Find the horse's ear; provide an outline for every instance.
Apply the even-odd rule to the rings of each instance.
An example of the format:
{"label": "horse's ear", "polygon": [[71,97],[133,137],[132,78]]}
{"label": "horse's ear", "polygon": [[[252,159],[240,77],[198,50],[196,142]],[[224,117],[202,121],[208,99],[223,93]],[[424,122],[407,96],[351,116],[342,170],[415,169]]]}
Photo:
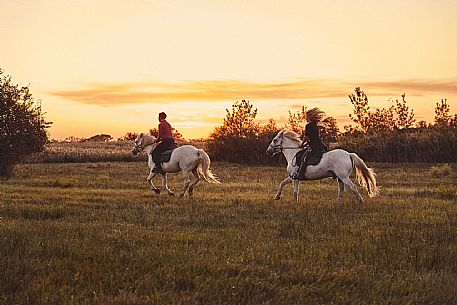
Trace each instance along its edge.
{"label": "horse's ear", "polygon": [[140,133],[140,137],[143,137],[143,133],[144,132]]}

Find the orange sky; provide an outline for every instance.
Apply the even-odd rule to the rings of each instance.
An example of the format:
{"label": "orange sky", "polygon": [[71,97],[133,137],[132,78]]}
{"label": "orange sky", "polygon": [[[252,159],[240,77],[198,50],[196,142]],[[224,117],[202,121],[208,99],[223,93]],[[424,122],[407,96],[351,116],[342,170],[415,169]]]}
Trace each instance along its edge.
{"label": "orange sky", "polygon": [[435,103],[446,97],[454,114],[457,110],[457,0],[419,1],[330,0],[308,1],[166,1],[138,0],[130,1],[98,0],[62,1],[52,0],[16,1],[0,1],[2,16],[0,20],[0,67],[20,85],[29,85],[34,97],[41,100],[48,119],[54,122],[50,130],[52,137],[61,139],[70,136],[87,137],[100,133],[108,133],[118,138],[128,131],[146,131],[156,125],[157,112],[168,112],[170,122],[188,138],[206,137],[214,127],[221,124],[225,111],[236,100],[247,99],[258,108],[259,121],[274,118],[282,124],[289,113],[304,105],[309,107],[318,106],[343,124],[348,122],[348,115],[352,110],[348,96],[356,86],[361,86],[368,96],[372,107],[386,106],[389,98],[400,99],[405,92],[408,103],[415,111],[417,120],[432,120]]}

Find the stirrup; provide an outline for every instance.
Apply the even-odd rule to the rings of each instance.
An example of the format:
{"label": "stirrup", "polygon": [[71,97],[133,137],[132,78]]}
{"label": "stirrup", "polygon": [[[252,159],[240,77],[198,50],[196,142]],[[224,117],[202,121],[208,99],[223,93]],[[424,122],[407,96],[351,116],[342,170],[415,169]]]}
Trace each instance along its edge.
{"label": "stirrup", "polygon": [[303,181],[307,180],[304,173],[303,177],[302,175],[301,177],[299,171],[298,171],[294,173],[290,176],[290,177],[295,180]]}
{"label": "stirrup", "polygon": [[289,176],[294,180],[298,180],[299,178],[299,172],[298,171],[296,172]]}

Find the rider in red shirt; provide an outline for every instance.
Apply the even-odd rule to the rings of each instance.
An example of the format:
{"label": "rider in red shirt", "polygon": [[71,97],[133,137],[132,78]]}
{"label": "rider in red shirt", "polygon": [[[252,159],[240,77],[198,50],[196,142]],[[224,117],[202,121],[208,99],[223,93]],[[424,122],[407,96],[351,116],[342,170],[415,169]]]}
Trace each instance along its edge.
{"label": "rider in red shirt", "polygon": [[163,173],[163,170],[161,166],[161,153],[169,149],[174,145],[174,140],[172,132],[172,128],[170,124],[166,121],[167,115],[162,111],[159,115],[158,135],[157,142],[159,143],[152,152],[153,160],[155,164],[153,171],[155,173],[160,172],[158,173]]}

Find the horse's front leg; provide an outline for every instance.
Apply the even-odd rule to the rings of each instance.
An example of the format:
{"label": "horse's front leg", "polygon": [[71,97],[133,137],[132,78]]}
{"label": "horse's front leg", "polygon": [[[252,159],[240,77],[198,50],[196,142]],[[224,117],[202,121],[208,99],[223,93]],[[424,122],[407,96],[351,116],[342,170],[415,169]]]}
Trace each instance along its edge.
{"label": "horse's front leg", "polygon": [[298,205],[299,202],[299,185],[300,181],[298,180],[293,180],[293,191],[295,200]]}
{"label": "horse's front leg", "polygon": [[287,177],[287,178],[283,180],[280,184],[279,188],[276,194],[274,199],[277,200],[279,200],[281,196],[283,189],[285,186],[286,185],[292,182],[293,180],[292,181],[291,177]]}
{"label": "horse's front leg", "polygon": [[156,173],[152,173],[152,169],[148,177],[147,178],[147,182],[151,184],[151,190],[155,192],[156,194],[160,194],[160,189],[156,188],[153,182],[154,177],[158,174]]}
{"label": "horse's front leg", "polygon": [[184,170],[183,169],[182,173],[184,181],[183,189],[179,196],[182,197],[183,197],[186,192],[188,188],[190,183],[189,172]]}
{"label": "horse's front leg", "polygon": [[167,191],[169,196],[174,196],[174,194],[168,187],[168,182],[167,175],[166,173],[161,175],[162,181],[162,185]]}

